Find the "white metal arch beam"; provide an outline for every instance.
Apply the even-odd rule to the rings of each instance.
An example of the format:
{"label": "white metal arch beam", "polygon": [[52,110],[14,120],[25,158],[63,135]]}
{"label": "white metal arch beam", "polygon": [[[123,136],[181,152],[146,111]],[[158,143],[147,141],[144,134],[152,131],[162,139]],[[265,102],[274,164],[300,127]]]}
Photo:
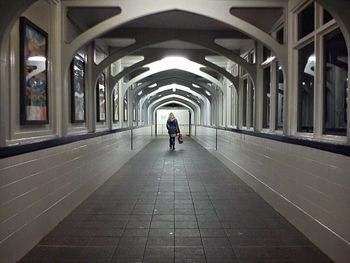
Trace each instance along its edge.
{"label": "white metal arch beam", "polygon": [[161,98],[156,101],[155,101],[150,105],[148,106],[147,111],[147,116],[154,118],[153,117],[155,116],[152,115],[153,111],[152,109],[154,109],[156,105],[160,105],[161,103],[180,102],[184,104],[186,104],[191,107],[194,113],[196,124],[200,119],[200,113],[201,115],[200,107],[195,103],[185,98],[178,96],[180,97],[170,97],[166,98],[166,97]]}
{"label": "white metal arch beam", "polygon": [[[152,63],[163,58],[162,54],[158,55],[152,56],[145,56],[144,60],[138,62],[134,64],[129,67],[125,68],[120,72],[116,75],[110,77],[110,87],[114,87],[119,80],[123,77],[150,63]],[[187,58],[190,59],[188,60],[195,62],[211,69],[225,77],[232,82],[235,88],[237,88],[239,83],[239,77],[235,77],[230,73],[226,70],[220,67],[213,63],[208,61],[203,57],[196,56],[192,56]]]}
{"label": "white metal arch beam", "polygon": [[[196,84],[197,85],[201,88],[205,90],[208,90],[216,99],[218,90],[216,90],[212,87],[199,81],[191,75],[193,77],[192,78],[185,76],[181,74],[176,74],[174,73],[178,71],[177,70],[173,71],[174,70],[170,71],[173,74],[164,74],[164,72],[160,74],[159,73],[154,75],[152,79],[149,81],[144,81],[141,85],[136,87],[132,92],[132,93],[136,94],[140,91],[143,90],[149,86],[153,84],[167,82],[174,81],[172,82],[187,86],[192,86],[192,84]],[[156,86],[153,90],[158,88]]]}
{"label": "white metal arch beam", "polygon": [[93,83],[96,82],[98,77],[102,71],[116,61],[125,56],[133,53],[144,48],[157,43],[161,43],[166,41],[175,39],[194,44],[201,46],[223,56],[224,56],[238,64],[248,72],[251,76],[255,84],[256,74],[256,69],[257,65],[251,64],[238,55],[231,51],[226,49],[215,43],[213,38],[193,36],[193,34],[187,34],[186,36],[176,31],[172,32],[167,32],[170,34],[161,36],[157,35],[147,34],[147,36],[142,36],[137,39],[136,43],[116,51],[110,55],[100,63],[97,65],[93,64],[92,77]]}
{"label": "white metal arch beam", "polygon": [[[239,1],[232,1],[184,0],[171,1],[157,0],[150,2],[146,0],[137,0],[105,1],[100,0],[97,4],[93,2],[72,1],[63,3],[67,6],[112,6],[122,8],[122,13],[106,20],[94,26],[77,37],[70,43],[63,43],[63,54],[66,54],[62,60],[62,68],[66,71],[69,64],[76,51],[84,45],[113,29],[129,21],[145,16],[167,11],[175,10],[193,13],[211,18],[227,24],[231,26],[237,30],[246,34],[252,38],[261,42],[272,50],[279,59],[283,67],[287,68],[287,56],[286,47],[280,44],[267,33],[247,22],[230,14],[230,8],[235,7],[250,6]],[[262,7],[271,6],[286,7],[288,2],[274,1],[261,1]],[[259,5],[259,1],[254,1],[255,5]]]}
{"label": "white metal arch beam", "polygon": [[[195,88],[190,85],[186,83],[182,83],[179,81],[174,83],[174,81],[170,79],[170,80],[159,83],[156,88],[152,89],[143,89],[143,91],[140,95],[136,93],[131,97],[132,101],[135,97],[137,101],[138,100],[142,100],[147,99],[147,96],[159,90],[160,89],[164,90],[168,90],[172,89],[172,84],[176,84],[183,87],[187,88],[191,90],[191,93],[195,94],[196,96],[205,97],[210,101],[215,99],[215,96],[211,94],[210,95],[201,89]],[[169,88],[163,88],[167,86],[169,86]]]}
{"label": "white metal arch beam", "polygon": [[[171,89],[170,87],[169,89],[162,91],[151,97],[144,99],[141,104],[141,109],[145,107],[147,108],[147,106],[153,104],[151,103],[161,97],[165,97],[174,95],[174,94]],[[189,98],[190,100],[194,102],[197,100],[198,100],[200,105],[204,105],[206,101],[207,98],[201,96],[193,98],[193,94],[189,93],[188,92],[183,90],[179,90],[176,94],[176,95]]]}
{"label": "white metal arch beam", "polygon": [[158,103],[157,102],[165,100],[170,99],[170,100],[179,99],[183,101],[185,101],[195,106],[197,112],[200,112],[200,105],[196,102],[192,101],[192,100],[182,96],[176,95],[170,95],[162,97],[161,97],[151,103],[148,107],[148,109],[152,108],[154,104]]}
{"label": "white metal arch beam", "polygon": [[175,101],[161,102],[160,101],[159,105],[155,105],[153,109],[151,110],[152,118],[154,118],[155,114],[156,111],[161,108],[165,106],[170,103],[176,103],[188,109],[191,113],[195,122],[196,122],[196,117],[197,117],[195,112],[193,108],[192,108],[188,105],[187,104],[180,101],[177,101],[173,100]]}
{"label": "white metal arch beam", "polygon": [[[150,76],[155,74],[159,74],[169,72],[173,69],[169,69],[167,68],[165,69],[158,69],[152,70],[152,69],[141,74],[132,79],[128,82],[125,85],[125,91],[131,87],[134,84]],[[213,83],[221,89],[223,93],[226,93],[226,89],[223,86],[221,82],[208,74],[205,73],[198,68],[197,70],[189,71],[188,69],[184,68],[182,69],[175,69],[181,72],[187,72],[201,77],[205,79],[209,82]]]}

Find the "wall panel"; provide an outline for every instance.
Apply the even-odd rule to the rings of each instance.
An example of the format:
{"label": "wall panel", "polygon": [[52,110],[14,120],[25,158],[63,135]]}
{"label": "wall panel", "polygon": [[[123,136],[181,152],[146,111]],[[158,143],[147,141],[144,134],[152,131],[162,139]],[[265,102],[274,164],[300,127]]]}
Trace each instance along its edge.
{"label": "wall panel", "polygon": [[195,139],[220,159],[234,172],[285,217],[334,260],[338,262],[350,262],[350,254],[350,157],[297,145],[289,144],[248,135],[236,133],[230,131],[218,130],[217,151],[215,151],[216,141],[214,128],[202,127],[197,127],[197,135]]}
{"label": "wall panel", "polygon": [[1,262],[15,262],[27,252],[46,234],[88,196],[102,184],[141,149],[151,141],[151,127],[142,127],[134,130],[134,150],[132,151],[130,146],[131,132],[130,130],[98,137],[8,158],[0,160],[0,254]]}

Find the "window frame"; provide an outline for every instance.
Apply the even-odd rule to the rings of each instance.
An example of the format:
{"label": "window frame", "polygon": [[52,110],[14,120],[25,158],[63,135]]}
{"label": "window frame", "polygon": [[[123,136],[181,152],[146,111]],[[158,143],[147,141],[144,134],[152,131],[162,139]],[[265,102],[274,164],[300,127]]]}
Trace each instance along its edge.
{"label": "window frame", "polygon": [[[300,137],[309,138],[317,140],[332,141],[338,143],[346,143],[350,133],[349,129],[347,129],[347,135],[342,135],[324,134],[324,76],[324,70],[323,66],[324,60],[324,46],[323,44],[324,36],[333,31],[339,28],[339,27],[334,18],[326,23],[324,25],[323,20],[324,8],[315,1],[309,0],[301,3],[293,11],[293,19],[292,46],[291,44],[293,65],[292,70],[293,83],[289,84],[292,99],[287,102],[292,104],[288,108],[292,110],[291,115],[291,135]],[[314,42],[314,50],[316,58],[314,82],[314,112],[313,131],[312,133],[298,132],[298,82],[296,81],[298,78],[298,54],[300,49],[312,42]],[[298,39],[298,15],[312,2],[314,2],[315,12],[315,26],[314,31],[300,39]],[[349,108],[347,114],[347,120],[349,124]]]}

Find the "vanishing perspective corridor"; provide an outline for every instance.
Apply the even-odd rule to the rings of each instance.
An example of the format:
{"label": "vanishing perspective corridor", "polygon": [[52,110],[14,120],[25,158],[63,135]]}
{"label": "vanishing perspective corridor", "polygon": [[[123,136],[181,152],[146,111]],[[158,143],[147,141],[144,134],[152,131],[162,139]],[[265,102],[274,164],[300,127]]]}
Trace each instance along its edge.
{"label": "vanishing perspective corridor", "polygon": [[127,163],[114,175],[66,218],[52,231],[28,254],[20,262],[103,262],[126,263],[146,262],[150,263],[185,262],[201,262],[278,263],[323,263],[332,261],[327,257],[244,183],[204,148],[190,138],[175,151],[168,150],[168,139],[162,138],[153,141]]}

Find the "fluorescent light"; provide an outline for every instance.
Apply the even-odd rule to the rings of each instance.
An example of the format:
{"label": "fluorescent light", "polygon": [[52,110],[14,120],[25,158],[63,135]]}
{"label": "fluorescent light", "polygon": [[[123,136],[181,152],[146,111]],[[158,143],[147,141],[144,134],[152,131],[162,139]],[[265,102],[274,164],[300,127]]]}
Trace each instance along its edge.
{"label": "fluorescent light", "polygon": [[138,92],[139,97],[141,94],[142,96],[143,91],[142,90]]}
{"label": "fluorescent light", "polygon": [[155,83],[151,85],[150,84],[149,88],[153,88],[157,86],[157,83]]}
{"label": "fluorescent light", "polygon": [[313,53],[308,59],[308,62],[315,62],[316,61],[316,57]]}
{"label": "fluorescent light", "polygon": [[46,60],[46,58],[42,56],[31,56],[33,57],[29,57],[28,60],[28,61],[39,62],[45,62]]}
{"label": "fluorescent light", "polygon": [[172,90],[174,92],[176,92],[176,88],[174,86]]}
{"label": "fluorescent light", "polygon": [[211,96],[211,93],[210,92],[206,90],[205,93],[209,96]]}
{"label": "fluorescent light", "polygon": [[192,86],[195,88],[200,88],[200,86],[196,84],[192,83]]}
{"label": "fluorescent light", "polygon": [[262,66],[266,65],[270,63],[276,59],[276,56],[271,56],[267,58],[261,65]]}

